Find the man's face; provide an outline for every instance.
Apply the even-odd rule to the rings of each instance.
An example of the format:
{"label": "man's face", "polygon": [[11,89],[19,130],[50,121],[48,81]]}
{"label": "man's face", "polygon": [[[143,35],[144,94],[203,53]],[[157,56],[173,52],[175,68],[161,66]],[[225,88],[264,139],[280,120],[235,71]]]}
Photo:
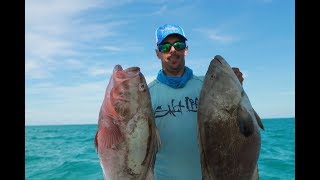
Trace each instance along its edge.
{"label": "man's face", "polygon": [[[185,63],[185,56],[187,55],[188,47],[182,50],[178,50],[171,46],[171,47],[168,52],[160,52],[159,49],[156,50],[157,56],[162,62],[162,67],[166,74],[167,75],[175,76],[179,76],[183,74]],[[176,42],[185,42],[185,40],[179,35],[170,35],[164,39],[161,44],[163,44],[168,43],[172,45]]]}

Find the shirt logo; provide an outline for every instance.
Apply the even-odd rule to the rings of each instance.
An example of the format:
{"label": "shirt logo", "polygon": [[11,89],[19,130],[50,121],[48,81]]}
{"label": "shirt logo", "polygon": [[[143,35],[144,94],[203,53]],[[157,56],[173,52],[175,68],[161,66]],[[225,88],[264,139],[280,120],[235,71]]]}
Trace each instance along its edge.
{"label": "shirt logo", "polygon": [[189,97],[185,97],[184,100],[181,100],[171,99],[171,103],[166,105],[160,105],[156,107],[155,112],[155,118],[163,117],[168,115],[176,117],[177,114],[183,114],[183,112],[197,112],[198,104],[198,99],[197,97],[193,99]]}

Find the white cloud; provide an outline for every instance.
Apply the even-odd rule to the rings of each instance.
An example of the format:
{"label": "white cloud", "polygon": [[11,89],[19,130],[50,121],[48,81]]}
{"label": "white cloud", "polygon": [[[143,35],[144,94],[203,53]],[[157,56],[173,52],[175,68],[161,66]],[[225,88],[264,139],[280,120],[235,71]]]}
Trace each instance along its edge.
{"label": "white cloud", "polygon": [[214,40],[216,42],[225,43],[229,43],[239,40],[239,38],[232,35],[227,35],[220,33],[220,31],[216,29],[200,28],[198,28],[193,30],[200,32],[204,34],[210,39]]}
{"label": "white cloud", "polygon": [[37,59],[42,58],[49,58],[58,53],[61,54],[65,54],[72,53],[73,52],[70,47],[72,46],[71,42],[66,41],[57,37],[49,36],[39,33],[35,33],[31,32],[26,34],[26,47],[25,45],[26,50],[26,54],[29,56],[37,57]]}
{"label": "white cloud", "polygon": [[91,75],[95,76],[100,75],[108,75],[110,76],[112,74],[113,70],[113,68],[108,68],[108,69],[97,67],[93,67],[89,69],[88,74]]}
{"label": "white cloud", "polygon": [[124,50],[123,48],[112,46],[103,46],[102,48],[108,51],[112,51],[117,52]]}
{"label": "white cloud", "polygon": [[64,120],[66,123],[72,123],[72,122],[81,124],[86,122],[91,121],[97,117],[97,113],[102,102],[107,84],[107,80],[102,81],[94,82],[85,84],[81,84],[76,86],[58,86],[54,84],[48,83],[39,84],[31,86],[26,89],[26,124],[44,124],[48,122],[56,122],[58,119],[62,124]]}
{"label": "white cloud", "polygon": [[168,10],[167,5],[163,5],[156,11],[151,15],[160,15],[167,11]]}
{"label": "white cloud", "polygon": [[26,58],[25,67],[25,71],[26,79],[39,79],[46,78],[52,75],[45,69],[42,68],[42,64],[41,66],[40,63],[35,63],[34,61],[30,61],[27,59]]}
{"label": "white cloud", "polygon": [[223,35],[219,34],[216,32],[209,32],[208,37],[209,35],[209,38],[215,41],[221,42],[223,43],[227,43],[235,41],[236,39],[235,37],[228,35]]}
{"label": "white cloud", "polygon": [[73,43],[66,38],[72,27],[69,22],[72,16],[83,10],[100,5],[98,1],[78,0],[65,1],[61,0],[46,1],[40,0],[39,1],[33,0],[27,0],[25,9],[26,11],[26,29],[25,33],[26,41],[25,47],[26,53],[26,67],[25,71],[27,79],[34,78],[45,78],[51,74],[50,70],[54,70],[55,62],[52,58],[57,55],[61,56],[64,55],[72,55],[77,53],[72,49]]}
{"label": "white cloud", "polygon": [[[82,0],[70,0],[66,1],[62,0],[53,0],[49,1],[39,0],[26,0],[26,29],[25,33],[26,41],[25,47],[26,55],[26,66],[25,71],[27,80],[35,78],[37,79],[50,77],[54,74],[58,74],[54,70],[62,69],[59,67],[75,69],[75,66],[70,66],[70,62],[77,67],[82,67],[82,59],[86,57],[81,54],[86,53],[81,49],[95,49],[94,44],[87,45],[87,42],[97,41],[97,40],[118,35],[117,30],[118,27],[128,23],[124,21],[109,21],[108,23],[97,21],[96,17],[88,18],[84,18],[84,13],[95,8],[100,8],[103,2],[105,8],[117,6],[131,2],[132,1],[116,1]],[[109,18],[104,16],[98,18]],[[72,63],[69,59],[73,59]]]}

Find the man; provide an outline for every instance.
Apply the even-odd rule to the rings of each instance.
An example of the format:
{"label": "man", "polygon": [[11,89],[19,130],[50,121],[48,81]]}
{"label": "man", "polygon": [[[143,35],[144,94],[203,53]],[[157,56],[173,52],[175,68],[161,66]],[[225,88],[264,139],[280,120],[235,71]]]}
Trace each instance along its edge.
{"label": "man", "polygon": [[[203,81],[203,77],[201,78],[194,75],[192,70],[185,65],[185,57],[188,51],[188,47],[186,43],[187,39],[182,28],[176,25],[170,24],[166,24],[156,29],[156,42],[157,46],[156,53],[157,57],[161,60],[162,68],[158,73],[157,78],[148,85],[151,95],[152,104],[154,112],[156,124],[160,134],[161,142],[161,146],[156,156],[155,169],[154,168],[156,180],[202,180],[201,171],[200,156],[197,138],[197,107],[200,93]],[[242,74],[238,68],[233,68],[241,83],[243,82]]]}

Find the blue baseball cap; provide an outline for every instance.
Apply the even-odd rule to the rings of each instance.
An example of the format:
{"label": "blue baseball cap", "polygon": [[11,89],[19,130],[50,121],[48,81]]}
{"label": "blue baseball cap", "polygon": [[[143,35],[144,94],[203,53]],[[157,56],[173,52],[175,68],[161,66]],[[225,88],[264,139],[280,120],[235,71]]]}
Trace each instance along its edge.
{"label": "blue baseball cap", "polygon": [[166,24],[160,27],[156,30],[156,41],[157,45],[161,43],[166,37],[172,34],[176,34],[180,35],[186,40],[188,39],[186,38],[183,30],[180,26],[172,24]]}

